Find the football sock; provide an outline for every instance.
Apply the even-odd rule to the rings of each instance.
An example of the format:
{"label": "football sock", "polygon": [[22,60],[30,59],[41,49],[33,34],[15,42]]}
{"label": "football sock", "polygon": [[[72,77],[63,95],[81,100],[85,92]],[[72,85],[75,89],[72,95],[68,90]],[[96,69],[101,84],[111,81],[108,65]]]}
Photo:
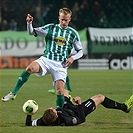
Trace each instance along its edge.
{"label": "football sock", "polygon": [[68,75],[66,78],[66,82],[65,86],[66,84],[66,88],[68,91],[72,91],[70,85]]}
{"label": "football sock", "polygon": [[60,95],[57,95],[56,102],[56,108],[60,107],[63,108],[65,99],[64,96],[64,94]]}
{"label": "football sock", "polygon": [[16,84],[12,92],[14,94],[16,94],[24,83],[27,81],[30,75],[30,73],[29,73],[25,70],[24,70],[18,79]]}
{"label": "football sock", "polygon": [[110,99],[106,97],[105,96],[105,100],[101,103],[104,107],[108,108],[117,109],[124,111],[128,110],[127,109],[126,105],[124,104],[119,103]]}

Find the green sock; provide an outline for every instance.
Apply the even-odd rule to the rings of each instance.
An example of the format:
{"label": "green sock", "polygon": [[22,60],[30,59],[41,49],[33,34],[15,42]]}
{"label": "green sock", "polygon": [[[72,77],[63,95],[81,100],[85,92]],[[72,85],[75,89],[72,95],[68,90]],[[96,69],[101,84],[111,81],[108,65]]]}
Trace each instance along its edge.
{"label": "green sock", "polygon": [[18,79],[16,84],[12,92],[14,94],[16,94],[24,83],[27,81],[30,75],[26,70],[24,70]]}
{"label": "green sock", "polygon": [[65,99],[64,96],[64,94],[60,95],[57,95],[56,102],[56,108],[59,107],[63,108]]}
{"label": "green sock", "polygon": [[65,83],[66,87],[66,88],[68,91],[72,91],[69,83],[69,77],[67,75],[66,80],[66,85]]}

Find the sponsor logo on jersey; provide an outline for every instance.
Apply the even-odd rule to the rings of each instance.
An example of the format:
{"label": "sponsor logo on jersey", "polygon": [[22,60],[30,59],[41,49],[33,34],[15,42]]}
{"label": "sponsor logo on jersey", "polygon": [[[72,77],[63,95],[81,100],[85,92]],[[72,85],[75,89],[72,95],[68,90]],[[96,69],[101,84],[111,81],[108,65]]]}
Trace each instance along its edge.
{"label": "sponsor logo on jersey", "polygon": [[66,44],[66,39],[63,37],[56,37],[54,41],[55,41],[56,44],[61,46]]}

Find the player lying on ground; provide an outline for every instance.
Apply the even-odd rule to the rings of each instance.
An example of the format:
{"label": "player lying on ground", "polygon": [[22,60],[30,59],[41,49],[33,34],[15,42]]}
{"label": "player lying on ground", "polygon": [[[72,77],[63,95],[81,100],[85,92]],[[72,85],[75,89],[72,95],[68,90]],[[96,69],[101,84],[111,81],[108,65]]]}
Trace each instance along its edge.
{"label": "player lying on ground", "polygon": [[72,126],[80,124],[84,122],[87,115],[91,113],[97,108],[99,104],[103,105],[106,108],[110,108],[125,111],[123,112],[129,113],[133,104],[133,95],[124,103],[119,103],[108,98],[101,94],[97,95],[94,96],[87,100],[83,102],[81,102],[81,98],[79,97],[78,96],[73,99],[74,101],[77,105],[74,105],[71,101],[68,93],[65,89],[64,94],[65,98],[64,107],[62,108],[58,107],[57,109],[52,108],[52,107],[45,110],[43,116],[40,118],[32,121],[32,117],[31,115],[27,115],[26,120],[26,125],[29,126],[61,126],[63,125],[68,126]]}

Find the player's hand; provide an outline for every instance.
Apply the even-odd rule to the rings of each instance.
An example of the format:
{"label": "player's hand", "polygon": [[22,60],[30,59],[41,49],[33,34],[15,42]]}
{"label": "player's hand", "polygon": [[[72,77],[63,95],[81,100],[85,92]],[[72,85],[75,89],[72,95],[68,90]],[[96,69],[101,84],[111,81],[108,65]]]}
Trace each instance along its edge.
{"label": "player's hand", "polygon": [[26,20],[28,23],[33,21],[33,17],[29,14],[28,13]]}
{"label": "player's hand", "polygon": [[67,59],[65,63],[65,66],[68,67],[73,63],[74,59],[71,57]]}
{"label": "player's hand", "polygon": [[77,97],[73,98],[73,101],[79,105],[82,103],[81,99],[78,95]]}

